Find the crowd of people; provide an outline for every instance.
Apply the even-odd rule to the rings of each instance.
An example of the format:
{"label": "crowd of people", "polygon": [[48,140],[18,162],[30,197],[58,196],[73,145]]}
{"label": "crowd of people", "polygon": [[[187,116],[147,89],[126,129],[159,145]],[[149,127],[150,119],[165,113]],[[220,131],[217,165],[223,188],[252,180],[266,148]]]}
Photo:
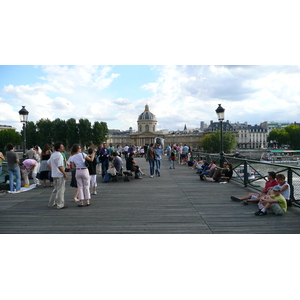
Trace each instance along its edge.
{"label": "crowd of people", "polygon": [[[83,152],[79,144],[73,144],[70,155],[67,161],[64,144],[57,142],[52,147],[48,144],[44,145],[43,150],[38,146],[31,146],[26,155],[26,159],[20,161],[13,145],[8,143],[6,154],[0,153],[0,176],[2,171],[2,161],[7,159],[9,178],[9,188],[11,193],[19,193],[21,189],[21,179],[23,179],[24,187],[30,187],[29,177],[31,173],[34,185],[46,187],[48,181],[53,190],[47,206],[61,209],[66,207],[64,199],[65,183],[68,178],[67,172],[71,170],[71,179],[70,186],[75,187],[74,202],[79,202],[78,207],[91,206],[91,195],[97,195],[97,175],[101,175],[104,184],[125,170],[133,173],[136,179],[141,179],[146,175],[136,161],[135,156],[144,157],[149,164],[149,174],[150,178],[161,176],[161,168],[162,158],[166,154],[170,169],[175,169],[175,165],[188,165],[199,176],[201,181],[223,183],[227,183],[231,180],[233,173],[233,167],[231,163],[225,161],[222,167],[218,167],[213,159],[209,162],[203,157],[196,161],[190,159],[191,151],[190,147],[185,144],[169,144],[164,150],[164,145],[158,142],[140,147],[129,145],[115,147],[111,144],[103,143],[96,148],[87,148],[87,154]],[[287,210],[287,205],[290,201],[290,187],[283,174],[278,174],[269,171],[264,189],[259,193],[250,193],[239,198],[231,195],[231,201],[242,202],[245,206],[250,202],[256,202],[259,209],[254,215],[261,216],[266,215],[269,208],[277,215],[283,215]],[[125,163],[123,168],[123,158]]]}

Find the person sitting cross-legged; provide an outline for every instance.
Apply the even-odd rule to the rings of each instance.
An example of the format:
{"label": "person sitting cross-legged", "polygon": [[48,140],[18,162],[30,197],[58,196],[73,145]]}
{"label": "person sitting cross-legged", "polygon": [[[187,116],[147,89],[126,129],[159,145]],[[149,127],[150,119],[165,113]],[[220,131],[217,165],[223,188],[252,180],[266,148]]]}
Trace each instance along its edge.
{"label": "person sitting cross-legged", "polygon": [[258,205],[259,209],[255,214],[255,215],[259,216],[266,215],[267,213],[267,209],[271,208],[273,211],[275,215],[283,215],[287,210],[287,203],[285,198],[281,193],[282,188],[278,185],[273,187],[272,191],[273,195],[266,195],[260,198]]}
{"label": "person sitting cross-legged", "polygon": [[265,186],[262,192],[260,193],[250,193],[247,195],[241,198],[236,198],[238,197],[231,196],[231,200],[234,201],[243,201],[243,204],[247,205],[249,201],[250,202],[259,202],[260,198],[266,195],[267,194],[269,189],[277,185],[278,185],[278,183],[276,179],[276,173],[272,171],[270,172],[268,172],[268,181],[266,181]]}

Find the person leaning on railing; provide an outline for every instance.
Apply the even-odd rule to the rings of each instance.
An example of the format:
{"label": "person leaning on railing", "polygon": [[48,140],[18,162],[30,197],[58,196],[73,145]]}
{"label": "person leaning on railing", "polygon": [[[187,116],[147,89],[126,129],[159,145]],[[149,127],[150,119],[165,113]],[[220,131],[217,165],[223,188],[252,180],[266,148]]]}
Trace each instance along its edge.
{"label": "person leaning on railing", "polygon": [[231,200],[233,201],[237,201],[238,202],[243,201],[243,204],[247,205],[249,201],[252,202],[259,202],[260,198],[267,194],[270,188],[274,187],[274,186],[278,185],[278,183],[276,179],[276,173],[272,171],[270,172],[268,172],[268,181],[266,181],[265,186],[261,193],[250,193],[247,195],[241,198],[236,198],[238,197],[231,196]]}
{"label": "person leaning on railing", "polygon": [[[284,174],[277,174],[276,177],[278,184],[281,188],[281,193],[284,197],[286,200],[288,206],[290,206],[291,205],[290,200],[290,185],[286,182],[285,178],[286,179]],[[270,188],[267,194],[269,195],[273,195],[273,188]]]}

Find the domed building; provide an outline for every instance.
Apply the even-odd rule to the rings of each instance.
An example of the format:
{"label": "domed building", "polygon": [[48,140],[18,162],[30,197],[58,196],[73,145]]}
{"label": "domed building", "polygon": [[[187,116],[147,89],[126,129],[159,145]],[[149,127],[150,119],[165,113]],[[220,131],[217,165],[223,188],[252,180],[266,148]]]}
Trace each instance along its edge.
{"label": "domed building", "polygon": [[170,131],[165,132],[163,131],[157,130],[157,121],[156,117],[150,110],[147,103],[143,112],[138,115],[137,124],[137,131],[133,130],[131,126],[128,131],[122,131],[115,129],[109,130],[107,143],[111,143],[115,146],[120,145],[123,147],[127,144],[127,145],[131,145],[142,146],[146,144],[154,143],[154,139],[157,137],[165,138],[164,145],[179,143],[186,144],[194,148],[198,148],[200,143],[200,138],[203,134],[203,131],[195,130],[188,130],[185,124],[184,130]]}
{"label": "domed building", "polygon": [[149,107],[146,103],[144,112],[139,115],[137,123],[138,123],[138,133],[149,132],[155,132],[156,130],[157,121],[155,116],[154,114],[150,112]]}

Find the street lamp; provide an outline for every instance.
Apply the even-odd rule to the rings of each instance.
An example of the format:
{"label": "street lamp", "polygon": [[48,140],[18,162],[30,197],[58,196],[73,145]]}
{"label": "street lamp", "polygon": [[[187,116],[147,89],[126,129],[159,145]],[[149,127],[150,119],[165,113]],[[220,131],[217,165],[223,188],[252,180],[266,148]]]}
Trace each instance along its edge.
{"label": "street lamp", "polygon": [[25,106],[22,106],[22,109],[19,111],[20,121],[21,122],[23,123],[23,159],[25,159],[26,155],[25,156],[26,142],[26,125],[28,121],[28,116],[29,112],[25,109]]}
{"label": "street lamp", "polygon": [[224,160],[223,143],[223,126],[222,126],[224,118],[224,114],[225,110],[221,105],[222,104],[218,104],[219,106],[216,110],[217,115],[220,123],[220,167],[223,167]]}

